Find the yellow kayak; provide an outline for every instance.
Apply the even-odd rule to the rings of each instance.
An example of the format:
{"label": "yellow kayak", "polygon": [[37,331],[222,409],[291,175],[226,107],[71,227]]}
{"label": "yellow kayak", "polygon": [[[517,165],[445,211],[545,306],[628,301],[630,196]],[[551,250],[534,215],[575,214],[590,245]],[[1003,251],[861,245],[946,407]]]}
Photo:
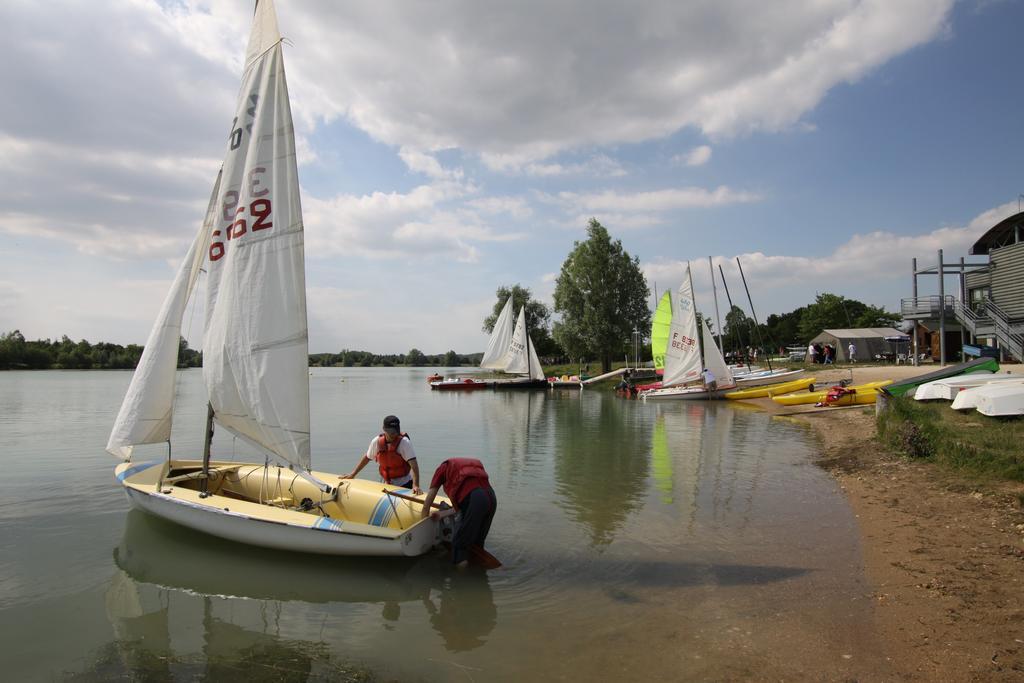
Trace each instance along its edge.
{"label": "yellow kayak", "polygon": [[[878,381],[847,387],[847,389],[856,390],[857,393],[842,397],[835,405],[851,405],[859,403],[874,403],[878,389],[894,382],[890,379]],[[824,401],[830,389],[804,393],[794,393],[782,395],[772,396],[772,400],[784,405],[791,405],[812,404]]]}
{"label": "yellow kayak", "polygon": [[726,399],[738,400],[767,397],[793,392],[805,389],[812,389],[815,380],[814,376],[785,382],[761,386],[729,392],[724,395]]}

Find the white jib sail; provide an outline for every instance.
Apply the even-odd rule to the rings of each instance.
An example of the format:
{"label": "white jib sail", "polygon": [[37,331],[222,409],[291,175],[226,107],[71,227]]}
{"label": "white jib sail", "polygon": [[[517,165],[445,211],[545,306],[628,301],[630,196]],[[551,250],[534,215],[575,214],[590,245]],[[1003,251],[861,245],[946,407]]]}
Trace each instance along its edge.
{"label": "white jib sail", "polygon": [[508,362],[504,369],[506,373],[521,374],[528,374],[530,370],[527,354],[527,347],[528,337],[526,333],[525,314],[525,307],[520,310],[508,349],[507,354]]}
{"label": "white jib sail", "polygon": [[208,238],[215,216],[221,175],[218,175],[205,219],[178,271],[148,338],[109,438],[106,451],[125,460],[130,459],[133,445],[167,442],[171,434],[176,372],[182,321],[187,304],[204,260]]}
{"label": "white jib sail", "polygon": [[700,379],[702,368],[700,349],[697,339],[698,333],[692,287],[688,263],[686,274],[676,293],[672,306],[672,316],[665,356],[665,369],[663,379],[663,387],[671,387]]}
{"label": "white jib sail", "polygon": [[480,363],[480,367],[497,370],[504,370],[508,362],[507,354],[513,331],[512,308],[512,297],[510,296],[507,300],[498,317],[493,328],[487,347]]}
{"label": "white jib sail", "polygon": [[545,379],[545,375],[534,346],[532,342],[532,338],[527,335],[529,366],[529,376],[531,380]]}
{"label": "white jib sail", "polygon": [[281,47],[272,0],[260,0],[254,19],[243,78],[223,169],[218,218],[211,235],[206,256],[207,279],[206,330],[204,341],[204,377],[217,423],[284,461],[310,469],[308,343],[304,267],[304,239],[293,129]]}
{"label": "white jib sail", "polygon": [[704,367],[708,369],[712,374],[720,387],[730,386],[734,384],[734,380],[710,330],[708,322],[705,320],[703,325]]}

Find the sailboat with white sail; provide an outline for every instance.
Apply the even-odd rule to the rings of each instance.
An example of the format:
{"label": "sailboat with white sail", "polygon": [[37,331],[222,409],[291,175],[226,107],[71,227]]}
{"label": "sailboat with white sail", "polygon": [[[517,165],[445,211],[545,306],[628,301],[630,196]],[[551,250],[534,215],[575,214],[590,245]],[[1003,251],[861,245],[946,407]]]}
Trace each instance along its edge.
{"label": "sailboat with white sail", "polygon": [[521,308],[507,348],[507,352],[504,358],[505,364],[503,368],[498,368],[506,373],[520,376],[512,378],[501,378],[493,381],[494,388],[547,388],[548,384],[533,343],[526,326],[525,306]]}
{"label": "sailboat with white sail", "polygon": [[[640,393],[640,398],[645,400],[721,398],[725,392],[735,387],[735,383],[728,367],[723,358],[705,321],[698,326],[696,309],[689,263],[686,266],[686,274],[672,301],[672,315],[665,355],[665,370],[661,388],[651,389]],[[704,386],[703,370],[710,371],[717,385],[712,389]],[[699,343],[698,334],[702,337]]]}
{"label": "sailboat with white sail", "polygon": [[[441,541],[446,522],[421,517],[422,506],[404,489],[364,480],[349,480],[311,469],[307,327],[303,228],[293,126],[283,61],[282,41],[272,0],[259,0],[253,19],[244,71],[222,169],[216,180],[205,218],[179,270],[151,332],[111,434],[106,450],[124,460],[114,470],[132,506],[202,532],[244,543],[290,551],[344,555],[420,555]],[[183,314],[201,270],[206,272],[203,376],[208,398],[207,435],[202,459],[177,459],[171,450],[177,354]],[[211,441],[215,424],[256,448],[265,461],[242,463],[211,458]],[[136,445],[167,443],[167,458],[148,462],[131,460]]]}

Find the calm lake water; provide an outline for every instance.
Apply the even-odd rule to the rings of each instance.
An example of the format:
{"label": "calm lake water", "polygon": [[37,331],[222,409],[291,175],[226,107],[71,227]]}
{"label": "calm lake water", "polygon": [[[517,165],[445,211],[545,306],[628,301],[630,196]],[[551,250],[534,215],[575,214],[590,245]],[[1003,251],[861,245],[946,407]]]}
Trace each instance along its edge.
{"label": "calm lake water", "polygon": [[[854,675],[877,656],[854,516],[831,478],[811,463],[816,445],[807,427],[726,402],[636,403],[599,391],[439,393],[428,389],[425,369],[314,369],[311,378],[313,467],[332,473],[350,470],[387,413],[398,414],[413,440],[425,481],[443,458],[469,455],[484,460],[500,502],[487,547],[505,563],[499,571],[457,573],[438,554],[402,561],[298,556],[228,544],[131,511],[111,472],[116,461],[102,450],[131,375],[126,372],[0,372],[0,447],[4,476],[0,499],[0,664],[5,680],[346,680],[663,680]],[[206,410],[200,370],[180,372],[178,407],[172,442],[179,457],[199,457]],[[247,457],[247,448],[222,434],[214,441],[215,457]],[[165,446],[140,449],[138,460],[163,456]]]}

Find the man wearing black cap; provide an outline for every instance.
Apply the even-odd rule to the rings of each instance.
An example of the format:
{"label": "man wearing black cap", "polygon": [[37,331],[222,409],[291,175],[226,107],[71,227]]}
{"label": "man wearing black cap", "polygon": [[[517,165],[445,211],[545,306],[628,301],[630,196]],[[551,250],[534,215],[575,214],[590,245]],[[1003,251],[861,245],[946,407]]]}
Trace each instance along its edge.
{"label": "man wearing black cap", "polygon": [[405,488],[410,488],[414,494],[422,494],[419,484],[419,472],[415,453],[409,435],[401,432],[399,417],[390,414],[383,419],[383,432],[372,439],[365,454],[353,471],[339,478],[344,479],[352,479],[372,460],[377,462],[382,480],[386,483]]}

